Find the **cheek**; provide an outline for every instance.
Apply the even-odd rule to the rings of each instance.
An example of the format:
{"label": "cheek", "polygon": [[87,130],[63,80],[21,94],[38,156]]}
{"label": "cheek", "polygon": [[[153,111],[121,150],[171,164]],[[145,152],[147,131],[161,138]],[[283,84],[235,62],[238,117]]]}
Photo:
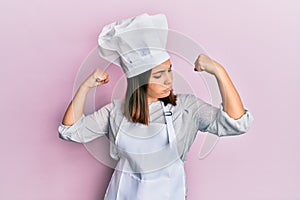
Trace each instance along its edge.
{"label": "cheek", "polygon": [[156,89],[160,89],[164,87],[164,84],[162,79],[150,79],[148,84],[149,84],[150,87]]}
{"label": "cheek", "polygon": [[151,97],[161,98],[163,88],[162,90],[162,87],[158,84],[148,84],[148,90],[147,88],[148,92],[147,90],[148,95],[153,96]]}
{"label": "cheek", "polygon": [[155,83],[150,83],[148,86],[148,88],[149,92],[154,93],[159,93],[163,90],[165,89],[161,84]]}

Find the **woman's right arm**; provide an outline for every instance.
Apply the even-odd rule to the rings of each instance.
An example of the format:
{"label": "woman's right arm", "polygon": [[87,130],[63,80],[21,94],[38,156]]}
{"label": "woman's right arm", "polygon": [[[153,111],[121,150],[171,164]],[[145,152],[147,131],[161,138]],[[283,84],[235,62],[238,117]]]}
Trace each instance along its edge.
{"label": "woman's right arm", "polygon": [[113,107],[112,103],[108,104],[100,109],[89,115],[84,115],[83,112],[87,94],[91,88],[104,84],[109,82],[108,74],[98,69],[96,69],[80,86],[71,102],[68,107],[65,113],[64,117],[62,121],[58,127],[59,137],[62,139],[81,143],[85,143],[95,139],[104,135],[108,133],[109,119],[109,114]]}
{"label": "woman's right arm", "polygon": [[83,113],[86,97],[90,89],[83,85],[81,85],[77,91],[73,99],[70,103],[65,113],[64,117],[62,121],[62,124],[66,126],[71,126],[78,120],[79,120]]}
{"label": "woman's right arm", "polygon": [[83,113],[86,97],[91,88],[104,84],[109,82],[109,78],[107,73],[102,71],[98,68],[96,69],[95,69],[93,73],[81,84],[72,100],[69,105],[64,115],[62,122],[63,125],[67,126],[71,126],[78,120],[79,120]]}

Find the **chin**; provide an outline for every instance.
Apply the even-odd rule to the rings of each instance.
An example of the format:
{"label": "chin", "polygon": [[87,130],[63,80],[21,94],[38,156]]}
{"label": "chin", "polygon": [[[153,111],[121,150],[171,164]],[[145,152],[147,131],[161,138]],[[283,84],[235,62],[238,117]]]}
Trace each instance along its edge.
{"label": "chin", "polygon": [[163,93],[162,96],[161,94],[159,98],[165,98],[169,96],[171,92],[170,91],[166,93]]}

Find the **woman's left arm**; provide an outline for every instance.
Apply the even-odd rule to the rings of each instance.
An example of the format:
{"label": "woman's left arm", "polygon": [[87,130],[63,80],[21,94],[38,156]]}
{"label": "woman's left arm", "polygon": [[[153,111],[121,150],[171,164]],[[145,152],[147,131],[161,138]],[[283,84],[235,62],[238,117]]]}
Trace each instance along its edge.
{"label": "woman's left arm", "polygon": [[245,110],[242,102],[237,90],[236,89],[225,69],[221,64],[205,55],[206,54],[200,54],[196,60],[195,63],[195,71],[205,71],[215,76],[217,80],[219,88],[222,98],[222,102],[224,111],[232,118],[234,119],[238,119],[244,115],[245,114]]}

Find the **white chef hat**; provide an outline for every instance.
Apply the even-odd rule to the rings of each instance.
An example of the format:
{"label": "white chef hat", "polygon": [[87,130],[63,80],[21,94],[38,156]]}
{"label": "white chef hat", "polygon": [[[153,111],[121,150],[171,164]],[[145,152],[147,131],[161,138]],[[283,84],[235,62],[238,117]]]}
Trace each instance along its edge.
{"label": "white chef hat", "polygon": [[168,26],[166,16],[163,14],[150,15],[146,13],[131,18],[120,20],[104,26],[104,27],[98,38],[98,52],[101,57],[121,67],[128,78],[138,75],[153,68],[158,65],[169,59],[170,57],[166,50],[166,46],[168,33]]}

